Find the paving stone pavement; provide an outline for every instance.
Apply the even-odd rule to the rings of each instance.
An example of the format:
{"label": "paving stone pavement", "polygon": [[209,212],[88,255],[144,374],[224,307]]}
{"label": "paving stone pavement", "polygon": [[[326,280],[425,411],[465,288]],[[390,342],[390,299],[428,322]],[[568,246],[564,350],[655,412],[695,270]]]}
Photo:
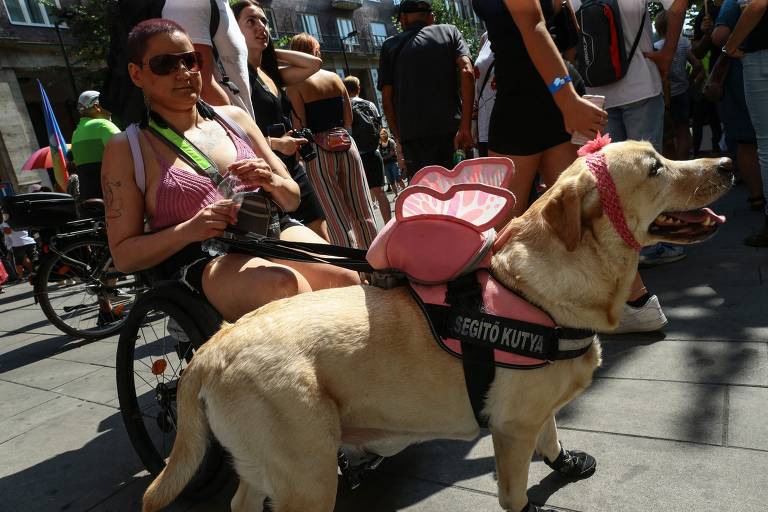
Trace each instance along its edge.
{"label": "paving stone pavement", "polygon": [[[593,512],[723,512],[763,512],[768,499],[768,250],[743,247],[742,238],[760,227],[760,216],[746,209],[746,191],[739,185],[715,207],[730,219],[713,240],[688,248],[686,260],[642,272],[651,290],[658,294],[670,322],[664,333],[603,337],[604,361],[591,388],[558,415],[562,443],[590,452],[598,458],[598,471],[591,479],[570,485],[555,477],[541,461],[531,463],[529,498],[564,511]],[[89,343],[68,338],[49,325],[33,301],[28,284],[9,286],[0,298],[0,511],[78,511],[123,512],[140,510],[140,497],[150,480],[130,445],[118,410],[114,363],[116,338]],[[472,442],[435,441],[415,446],[387,460],[355,491],[339,490],[336,509],[340,512],[438,511],[498,510],[491,437],[486,433]],[[236,484],[232,482],[211,499],[175,503],[169,511],[225,511]]]}

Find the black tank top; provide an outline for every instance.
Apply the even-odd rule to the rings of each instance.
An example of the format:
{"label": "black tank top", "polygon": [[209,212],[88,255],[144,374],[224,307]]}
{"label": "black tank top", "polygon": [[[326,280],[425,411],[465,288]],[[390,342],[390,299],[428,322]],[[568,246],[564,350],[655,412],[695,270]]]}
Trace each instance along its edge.
{"label": "black tank top", "polygon": [[[283,124],[286,132],[292,129],[290,117],[286,114],[290,112],[290,104],[285,94],[282,89],[278,89],[280,96],[276,96],[270,91],[268,87],[259,77],[256,71],[249,66],[249,73],[252,95],[252,101],[256,123],[265,136],[269,134],[268,130],[270,126],[277,124]],[[275,152],[283,161],[288,169],[292,170],[297,163],[295,155],[287,156],[283,155],[279,152]]]}

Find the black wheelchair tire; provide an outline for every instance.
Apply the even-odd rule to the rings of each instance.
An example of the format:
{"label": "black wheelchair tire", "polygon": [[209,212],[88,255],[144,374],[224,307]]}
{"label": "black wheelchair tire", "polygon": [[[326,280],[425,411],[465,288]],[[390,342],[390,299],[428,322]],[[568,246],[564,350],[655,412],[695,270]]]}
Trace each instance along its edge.
{"label": "black wheelchair tire", "polygon": [[[35,296],[45,316],[53,325],[66,334],[78,338],[88,340],[98,340],[109,336],[120,330],[124,324],[124,320],[118,320],[102,328],[81,329],[73,327],[61,318],[52,304],[48,292],[49,279],[56,265],[61,259],[60,255],[52,251],[42,257],[34,284],[34,290]],[[66,255],[76,249],[83,247],[98,247],[109,250],[106,238],[89,237],[76,240],[59,249],[59,253]]]}
{"label": "black wheelchair tire", "polygon": [[[134,350],[140,327],[147,314],[153,311],[160,311],[173,317],[190,339],[193,349],[197,350],[216,330],[220,321],[210,306],[194,296],[179,283],[154,288],[141,296],[134,305],[122,329],[117,348],[116,373],[118,396],[122,417],[130,440],[138,456],[149,473],[155,476],[165,467],[165,460],[153,443],[138,404],[133,372]],[[204,499],[215,494],[230,481],[234,473],[227,453],[211,434],[211,441],[199,468],[180,496],[187,499]]]}

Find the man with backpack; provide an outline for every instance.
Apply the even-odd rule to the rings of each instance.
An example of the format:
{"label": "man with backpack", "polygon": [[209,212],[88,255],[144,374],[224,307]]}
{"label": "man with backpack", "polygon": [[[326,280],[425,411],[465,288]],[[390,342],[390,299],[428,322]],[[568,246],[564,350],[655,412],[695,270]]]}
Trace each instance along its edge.
{"label": "man with backpack", "polygon": [[385,224],[391,219],[391,210],[389,201],[383,188],[384,182],[384,170],[382,157],[378,149],[382,124],[380,115],[374,103],[359,97],[360,89],[360,82],[358,78],[353,76],[347,76],[343,81],[350,98],[352,109],[353,119],[351,133],[360,154],[370,191],[378,202],[381,214]]}
{"label": "man with backpack", "polygon": [[406,173],[409,178],[425,166],[435,164],[452,169],[454,150],[469,150],[474,144],[471,129],[475,87],[474,68],[468,47],[461,33],[453,24],[436,24],[430,1],[421,0],[401,0],[399,8],[399,19],[403,32],[387,39],[382,46],[380,56],[378,88],[382,93],[383,108],[390,128],[403,153]]}
{"label": "man with backpack", "polygon": [[[577,55],[579,70],[587,86],[587,94],[605,96],[605,108],[609,115],[608,130],[614,142],[628,139],[649,140],[660,153],[662,148],[664,105],[662,79],[666,77],[676,50],[684,19],[688,0],[664,0],[660,2],[667,11],[668,30],[664,47],[658,51],[654,51],[652,40],[652,30],[648,9],[649,0],[573,0],[573,4],[582,33]],[[613,39],[612,34],[618,34],[618,42]]]}
{"label": "man with backpack", "polygon": [[[650,141],[658,152],[662,153],[662,144],[665,106],[662,81],[667,75],[680,38],[688,0],[660,0],[667,13],[667,30],[665,43],[661,50],[653,51],[652,31],[648,7],[650,0],[573,0],[576,17],[582,31],[577,49],[578,68],[587,86],[587,94],[605,96],[605,108],[609,116],[607,130],[614,142],[630,139]],[[632,286],[632,294],[623,311],[617,333],[654,331],[662,328],[667,322],[657,297],[648,292],[638,273]],[[641,266],[649,266],[676,261],[686,257],[681,247],[664,244],[656,244],[641,251]]]}

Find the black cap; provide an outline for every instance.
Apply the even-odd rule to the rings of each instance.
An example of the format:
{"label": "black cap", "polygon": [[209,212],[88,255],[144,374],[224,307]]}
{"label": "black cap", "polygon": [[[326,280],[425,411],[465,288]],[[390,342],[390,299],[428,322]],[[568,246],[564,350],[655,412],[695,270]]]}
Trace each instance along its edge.
{"label": "black cap", "polygon": [[432,8],[430,3],[424,0],[402,0],[399,7],[399,14],[407,13],[426,12],[432,12]]}

